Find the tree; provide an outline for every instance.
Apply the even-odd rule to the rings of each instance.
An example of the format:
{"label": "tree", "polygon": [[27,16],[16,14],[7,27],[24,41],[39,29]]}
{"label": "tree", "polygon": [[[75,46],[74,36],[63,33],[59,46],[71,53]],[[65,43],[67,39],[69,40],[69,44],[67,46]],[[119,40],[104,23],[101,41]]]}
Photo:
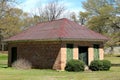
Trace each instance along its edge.
{"label": "tree", "polygon": [[85,25],[86,22],[89,18],[89,13],[87,12],[82,12],[82,10],[79,14],[79,20],[81,24],[81,25]]}
{"label": "tree", "polygon": [[7,38],[14,35],[15,34],[25,29],[26,27],[31,26],[32,26],[33,22],[33,18],[30,16],[29,15],[29,14],[22,11],[21,9],[15,8],[12,6],[16,3],[15,0],[1,0],[0,3],[0,30],[1,34],[0,34],[2,38]]}
{"label": "tree", "polygon": [[3,43],[2,40],[9,37],[14,35],[25,29],[29,26],[31,26],[34,22],[33,23],[33,18],[26,13],[21,10],[22,9],[14,8],[13,5],[17,2],[13,2],[16,0],[1,0],[0,3],[0,50],[1,48],[1,44]]}
{"label": "tree", "polygon": [[[120,35],[119,37],[120,31],[120,21],[119,23],[120,17],[120,10],[119,12],[120,6],[120,1],[118,0],[87,0],[83,2],[83,6],[86,11],[85,13],[90,13],[87,15],[89,19],[85,19],[88,21],[86,21],[86,25],[91,29],[98,32],[108,36],[110,37],[110,40],[105,44],[108,45],[110,47],[114,47],[112,46],[117,45],[119,44],[116,44],[120,42]],[[81,13],[80,16],[83,16]]]}
{"label": "tree", "polygon": [[5,32],[5,30],[3,28],[3,24],[6,24],[4,22],[6,15],[7,17],[10,11],[10,7],[13,1],[14,0],[0,0],[0,48],[2,43],[4,43],[2,41],[4,38],[3,34],[4,36],[3,32]]}
{"label": "tree", "polygon": [[[58,0],[54,0],[50,2],[42,8],[37,9],[39,10],[39,15],[37,17],[39,16],[40,23],[41,22],[46,21],[50,21],[58,19],[63,13],[65,10],[64,4],[61,4]],[[36,14],[35,17],[36,18]]]}
{"label": "tree", "polygon": [[[115,1],[113,0],[114,1],[110,0],[88,0],[85,2],[83,2],[83,7],[85,8],[86,12],[87,12],[91,13],[89,14],[91,17],[91,21],[92,19],[92,18],[96,17],[103,18],[103,21],[105,18],[105,23],[107,20],[107,24],[109,21],[109,25],[111,22],[111,24],[115,24],[116,22],[115,23],[115,18],[118,18],[120,16],[116,16],[120,14],[118,9],[120,8],[120,2],[118,3],[119,0],[118,1],[116,0]],[[119,26],[113,26],[116,28],[120,28]],[[109,1],[113,1],[111,2]],[[115,4],[112,4],[113,3]]]}
{"label": "tree", "polygon": [[9,15],[4,16],[0,22],[0,27],[2,31],[1,33],[3,37],[3,38],[7,38],[14,35],[19,32],[23,30],[20,28],[24,27],[24,22],[23,24],[24,18],[24,14],[26,13],[22,13],[24,12],[20,9],[15,8],[11,8],[9,13],[6,13]]}
{"label": "tree", "polygon": [[11,6],[15,3],[16,3],[15,0],[0,0],[0,18],[1,20],[4,16],[8,15],[8,14],[10,11]]}
{"label": "tree", "polygon": [[78,20],[77,21],[77,17],[75,13],[76,12],[72,12],[70,15],[71,20],[74,20],[72,21],[77,22]]}

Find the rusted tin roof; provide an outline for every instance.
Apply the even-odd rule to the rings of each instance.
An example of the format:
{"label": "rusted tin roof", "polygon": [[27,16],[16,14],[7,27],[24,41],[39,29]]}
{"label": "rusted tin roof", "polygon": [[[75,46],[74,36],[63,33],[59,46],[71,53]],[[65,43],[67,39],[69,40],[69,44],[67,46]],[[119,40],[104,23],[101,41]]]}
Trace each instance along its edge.
{"label": "rusted tin roof", "polygon": [[65,40],[79,40],[83,41],[81,40],[89,41],[87,40],[95,41],[93,40],[97,41],[101,40],[100,41],[108,40],[108,38],[104,36],[99,33],[93,31],[84,26],[82,26],[76,23],[65,18],[64,18],[62,19],[61,19],[53,21],[40,23],[32,27],[31,27],[28,29],[12,37],[9,37],[11,38],[4,40],[7,41],[18,41],[33,40],[48,40],[46,41],[53,40],[60,40],[58,39]]}

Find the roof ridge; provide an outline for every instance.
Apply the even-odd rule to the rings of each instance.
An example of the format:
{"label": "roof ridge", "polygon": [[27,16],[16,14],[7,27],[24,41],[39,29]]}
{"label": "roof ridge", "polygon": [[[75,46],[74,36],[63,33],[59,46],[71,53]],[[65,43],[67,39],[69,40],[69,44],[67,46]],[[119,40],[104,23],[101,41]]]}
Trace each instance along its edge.
{"label": "roof ridge", "polygon": [[69,20],[66,18],[59,18],[61,19],[57,19],[49,21],[38,22],[36,25],[39,24],[46,23],[55,22],[53,21],[65,20],[63,19]]}

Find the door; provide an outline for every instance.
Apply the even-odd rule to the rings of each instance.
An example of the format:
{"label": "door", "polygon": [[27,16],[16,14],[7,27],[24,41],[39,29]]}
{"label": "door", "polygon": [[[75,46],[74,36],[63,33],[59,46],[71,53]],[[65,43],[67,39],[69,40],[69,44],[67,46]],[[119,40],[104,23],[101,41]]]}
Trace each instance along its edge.
{"label": "door", "polygon": [[79,60],[82,60],[87,66],[88,64],[88,47],[84,46],[80,46],[79,49]]}
{"label": "door", "polygon": [[17,47],[12,47],[11,50],[11,61],[12,63],[17,60]]}
{"label": "door", "polygon": [[94,44],[94,60],[99,60],[99,45],[98,44]]}
{"label": "door", "polygon": [[71,60],[72,58],[73,60],[73,44],[67,44],[67,62]]}

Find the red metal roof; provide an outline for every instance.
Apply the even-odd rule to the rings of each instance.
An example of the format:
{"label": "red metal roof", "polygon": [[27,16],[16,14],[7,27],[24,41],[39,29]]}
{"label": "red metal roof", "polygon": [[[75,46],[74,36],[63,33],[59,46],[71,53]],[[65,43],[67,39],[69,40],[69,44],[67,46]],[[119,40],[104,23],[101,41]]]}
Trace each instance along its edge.
{"label": "red metal roof", "polygon": [[82,26],[76,23],[65,18],[61,19],[53,21],[48,22],[40,23],[22,32],[12,37],[11,37],[5,41],[16,41],[31,40],[60,40],[58,39],[65,40],[87,40],[85,41],[90,40],[107,40],[108,38],[104,36],[89,29],[84,26]]}

